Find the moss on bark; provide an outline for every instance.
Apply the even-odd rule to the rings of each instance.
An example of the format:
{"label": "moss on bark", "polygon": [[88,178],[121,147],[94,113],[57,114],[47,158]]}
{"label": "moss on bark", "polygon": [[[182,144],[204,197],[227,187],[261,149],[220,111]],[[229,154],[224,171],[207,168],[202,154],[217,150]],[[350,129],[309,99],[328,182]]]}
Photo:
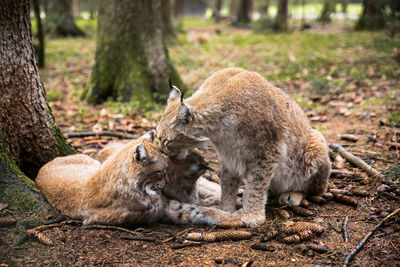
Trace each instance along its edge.
{"label": "moss on bark", "polygon": [[10,207],[27,211],[28,210],[33,212],[38,215],[44,216],[51,212],[55,210],[51,207],[37,188],[34,182],[23,174],[9,155],[2,138],[0,134],[0,202],[7,203]]}

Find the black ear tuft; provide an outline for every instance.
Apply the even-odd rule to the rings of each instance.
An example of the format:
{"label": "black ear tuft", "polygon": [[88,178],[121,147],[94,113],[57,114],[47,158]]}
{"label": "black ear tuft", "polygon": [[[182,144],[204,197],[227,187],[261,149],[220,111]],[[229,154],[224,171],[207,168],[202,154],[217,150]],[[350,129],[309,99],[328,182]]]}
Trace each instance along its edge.
{"label": "black ear tuft", "polygon": [[176,120],[183,125],[188,125],[191,119],[191,115],[189,107],[184,103],[182,103],[178,114]]}
{"label": "black ear tuft", "polygon": [[184,93],[185,95],[184,91],[182,94],[181,92],[181,103],[183,103],[184,97]]}
{"label": "black ear tuft", "polygon": [[181,97],[182,95],[180,91],[177,87],[172,85],[171,89],[169,93],[169,96],[168,101],[178,101]]}
{"label": "black ear tuft", "polygon": [[154,142],[154,132],[152,131],[148,131],[146,134],[139,138],[147,139],[146,140],[152,143]]}
{"label": "black ear tuft", "polygon": [[169,88],[172,89],[173,87],[171,78],[169,78]]}

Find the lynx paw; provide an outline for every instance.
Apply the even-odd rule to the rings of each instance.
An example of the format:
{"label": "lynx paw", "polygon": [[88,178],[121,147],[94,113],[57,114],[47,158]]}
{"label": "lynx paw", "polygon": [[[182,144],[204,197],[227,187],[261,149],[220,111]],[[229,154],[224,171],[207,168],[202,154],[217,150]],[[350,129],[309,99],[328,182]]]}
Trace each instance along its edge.
{"label": "lynx paw", "polygon": [[302,199],[303,199],[303,195],[302,193],[294,192],[287,192],[280,195],[279,199],[279,203],[282,205],[287,205],[291,207],[299,206]]}
{"label": "lynx paw", "polygon": [[264,222],[265,224],[265,215],[250,214],[246,213],[241,213],[243,212],[239,210],[238,213],[240,215],[240,219],[244,222],[246,227],[253,228],[262,225]]}

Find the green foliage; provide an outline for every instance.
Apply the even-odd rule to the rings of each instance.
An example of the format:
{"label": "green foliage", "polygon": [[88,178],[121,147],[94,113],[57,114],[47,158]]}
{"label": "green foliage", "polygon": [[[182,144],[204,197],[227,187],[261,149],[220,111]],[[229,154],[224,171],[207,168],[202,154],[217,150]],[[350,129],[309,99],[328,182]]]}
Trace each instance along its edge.
{"label": "green foliage", "polygon": [[396,123],[400,122],[400,113],[397,113],[396,112],[389,114],[387,117],[387,118],[390,124],[391,123]]}

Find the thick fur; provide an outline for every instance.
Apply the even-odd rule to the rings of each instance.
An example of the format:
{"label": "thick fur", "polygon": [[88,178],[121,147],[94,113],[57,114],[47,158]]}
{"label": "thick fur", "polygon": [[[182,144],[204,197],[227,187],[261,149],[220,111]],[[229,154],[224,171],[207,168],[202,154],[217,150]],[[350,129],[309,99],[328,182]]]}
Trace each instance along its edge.
{"label": "thick fur", "polygon": [[130,225],[140,223],[149,223],[161,220],[169,222],[181,223],[213,224],[222,220],[235,219],[235,215],[215,208],[202,207],[173,200],[169,200],[163,195],[162,191],[168,181],[167,171],[168,167],[168,161],[156,148],[146,136],[137,140],[133,141],[112,151],[102,164],[98,161],[84,155],[75,155],[57,158],[43,166],[40,170],[36,180],[37,185],[51,204],[65,215],[84,220],[85,224],[99,223],[107,224]]}
{"label": "thick fur", "polygon": [[[190,151],[190,154],[186,157],[185,161],[179,162],[172,162],[172,160],[168,160],[168,165],[167,172],[169,179],[169,181],[163,189],[163,194],[169,199],[187,203],[198,204],[209,206],[214,205],[219,203],[221,194],[220,186],[200,176],[204,174],[208,167],[207,163],[202,155],[194,151]],[[127,145],[119,142],[113,142],[108,144],[96,155],[96,159],[102,163],[109,157]]]}
{"label": "thick fur", "polygon": [[265,218],[264,206],[267,192],[280,196],[280,202],[294,206],[298,206],[303,194],[321,194],[325,192],[330,171],[330,163],[326,141],[320,133],[312,129],[306,116],[297,103],[281,90],[275,87],[259,75],[239,68],[229,68],[217,72],[207,79],[192,97],[182,101],[180,92],[175,86],[171,90],[166,109],[157,128],[157,135],[161,141],[159,147],[162,152],[172,157],[184,160],[191,148],[201,146],[208,138],[214,144],[222,164],[220,176],[222,189],[221,209],[234,212],[236,196],[240,181],[244,181],[245,187],[243,198],[243,213],[259,215],[258,223],[264,222]]}

